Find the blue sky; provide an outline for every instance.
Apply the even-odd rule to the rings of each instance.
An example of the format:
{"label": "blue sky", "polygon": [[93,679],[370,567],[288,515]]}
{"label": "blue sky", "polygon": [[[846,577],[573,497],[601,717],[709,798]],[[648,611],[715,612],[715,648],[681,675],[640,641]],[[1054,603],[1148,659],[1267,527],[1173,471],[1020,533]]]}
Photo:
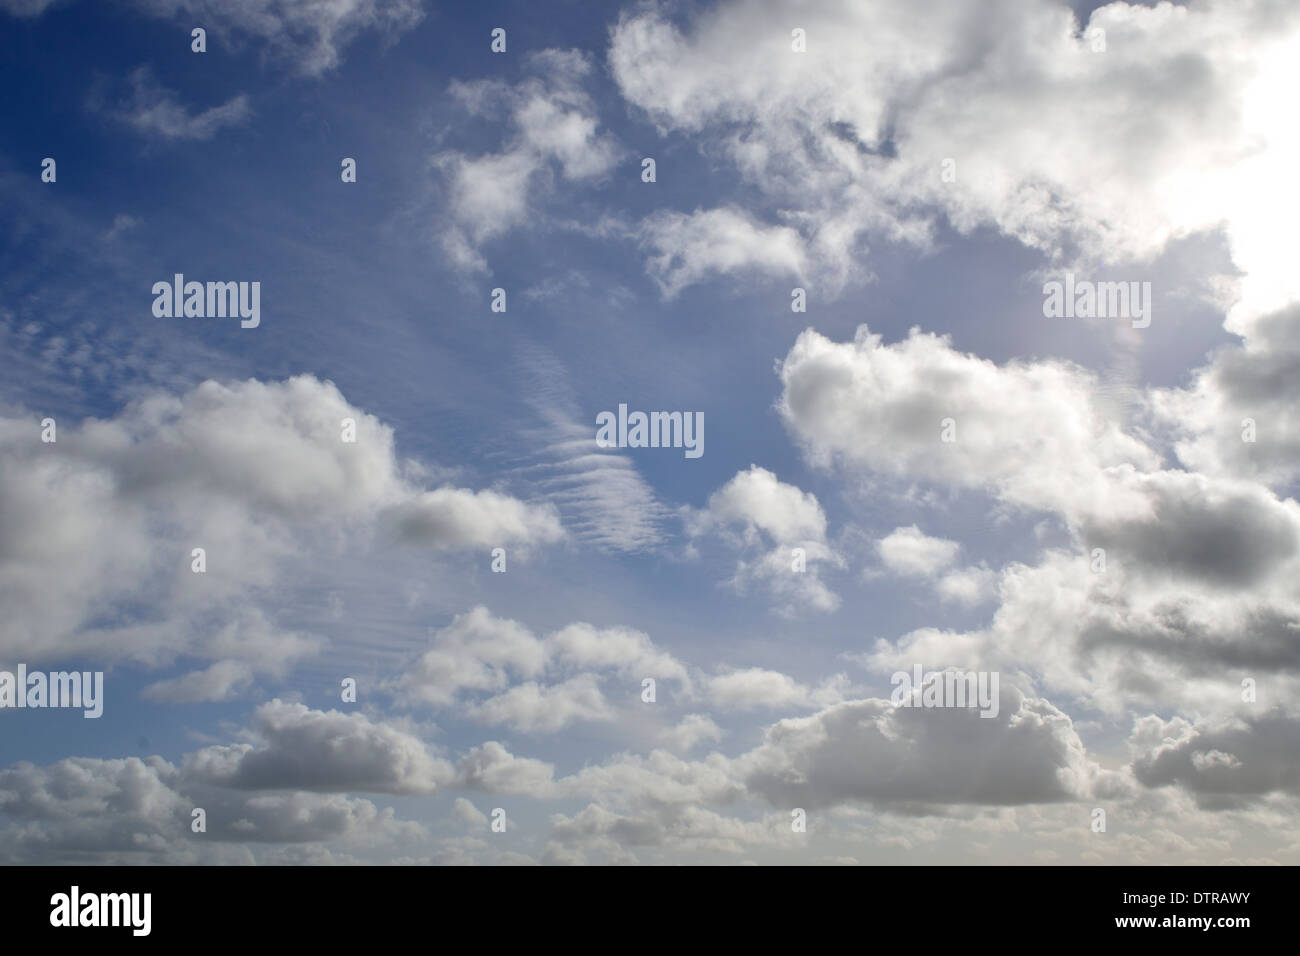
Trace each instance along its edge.
{"label": "blue sky", "polygon": [[[11,94],[0,133],[0,418],[0,596],[13,612],[0,666],[106,671],[104,717],[57,710],[0,711],[0,826],[34,825],[42,839],[13,842],[12,860],[50,862],[988,862],[1074,862],[1295,862],[1296,842],[1268,842],[1300,797],[1287,729],[1299,600],[1288,568],[1300,559],[1288,341],[1295,291],[1282,255],[1296,193],[1283,172],[1296,147],[1281,102],[1300,19],[1270,2],[1150,7],[993,3],[980,19],[952,3],[579,5],[487,4],[442,9],[416,0],[351,0],[333,23],[308,3],[0,1],[0,81]],[[890,707],[891,674],[918,664],[1001,674],[1002,718]],[[1151,285],[1153,323],[1044,317],[1042,283],[1065,274]],[[619,407],[703,413],[706,451],[594,447],[596,414]],[[154,316],[150,288],[178,272],[195,281],[259,281],[262,322]],[[145,778],[166,798],[65,823],[79,772],[89,793],[134,793]],[[211,833],[189,831],[189,807],[209,803]],[[335,435],[344,414],[361,422],[355,446]],[[1104,580],[1086,569],[1097,545],[1112,563]],[[1248,447],[1236,435],[1247,414],[1263,436]],[[1093,808],[1110,808],[1111,831],[1090,830]],[[959,433],[950,449],[938,437],[950,409]],[[790,831],[793,807],[813,814],[807,833]],[[512,823],[496,834],[483,817],[499,806]],[[210,570],[192,575],[189,549],[202,546]],[[657,677],[658,700],[641,702],[642,677]],[[39,442],[44,417],[57,420],[58,442]],[[358,679],[358,701],[340,700],[342,678]],[[206,53],[191,52],[192,27],[206,28]]]}

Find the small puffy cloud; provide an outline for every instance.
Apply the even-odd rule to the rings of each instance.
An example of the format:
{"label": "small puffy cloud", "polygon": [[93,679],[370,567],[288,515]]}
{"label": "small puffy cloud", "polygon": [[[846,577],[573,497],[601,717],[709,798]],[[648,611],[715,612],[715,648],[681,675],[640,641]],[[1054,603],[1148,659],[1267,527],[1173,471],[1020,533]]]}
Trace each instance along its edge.
{"label": "small puffy cloud", "polygon": [[843,565],[843,560],[826,541],[826,517],[816,496],[780,480],[769,470],[751,464],[710,496],[706,509],[686,514],[687,533],[694,539],[713,535],[739,554],[734,575],[728,583],[740,594],[757,585],[770,593],[779,612],[788,617],[802,610],[833,611],[840,606],[840,599],[819,577],[824,564]]}
{"label": "small puffy cloud", "polygon": [[824,541],[826,532],[826,518],[815,495],[803,492],[795,486],[782,482],[771,472],[752,464],[749,470],[739,472],[725,485],[710,496],[707,516],[723,524],[739,524],[750,537],[757,531],[765,532],[771,540],[781,543],[795,543],[803,541]]}
{"label": "small puffy cloud", "polygon": [[489,741],[468,750],[456,763],[455,785],[460,788],[486,792],[525,795],[543,797],[553,793],[555,784],[554,766],[541,760],[512,755],[500,742]]}
{"label": "small puffy cloud", "polygon": [[556,663],[577,668],[604,671],[612,670],[632,679],[652,677],[658,680],[670,679],[689,684],[689,678],[685,666],[670,654],[656,648],[648,635],[634,629],[623,627],[598,628],[586,623],[574,623],[561,628],[546,639],[548,651]]}
{"label": "small puffy cloud", "polygon": [[617,161],[621,152],[612,137],[599,131],[594,104],[582,88],[592,65],[581,52],[549,49],[530,56],[527,68],[535,75],[513,86],[494,80],[454,83],[449,91],[471,115],[509,115],[512,130],[499,152],[473,156],[450,150],[433,157],[444,179],[451,223],[441,234],[442,247],[452,264],[464,271],[479,272],[488,270],[480,250],[483,245],[528,222],[535,214],[538,201],[552,190],[555,171],[569,182],[590,182],[606,175]]}
{"label": "small puffy cloud", "polygon": [[541,639],[517,621],[499,618],[480,605],[433,634],[432,645],[391,686],[403,701],[437,707],[457,707],[477,721],[534,733],[556,732],[576,721],[611,721],[618,713],[606,700],[600,683],[613,679],[638,682],[644,677],[675,681],[689,690],[689,672],[672,655],[659,650],[645,633],[622,627],[599,628],[583,622],[570,624]]}
{"label": "small puffy cloud", "polygon": [[251,668],[242,662],[231,660],[221,660],[201,670],[188,673],[176,678],[161,680],[148,685],[141,694],[148,699],[167,703],[223,701],[230,698],[249,684],[253,676]]}
{"label": "small puffy cloud", "polygon": [[418,739],[395,728],[372,721],[363,714],[312,710],[301,704],[284,703],[277,699],[260,707],[256,712],[253,733],[257,743],[210,747],[190,755],[185,764],[186,773],[211,784],[236,789],[261,790],[298,790],[324,792],[427,793],[435,791],[439,778],[451,778],[451,767],[433,759]]}
{"label": "small puffy cloud", "polygon": [[[25,761],[0,771],[0,817],[7,821],[0,844],[0,857],[8,863],[38,863],[141,860],[155,862],[188,857],[192,862],[221,860],[224,854],[205,844],[197,847],[188,839],[190,811],[195,804],[180,792],[181,778],[177,768],[160,757],[108,759],[68,757],[43,767]],[[249,862],[247,853],[224,853],[225,862]]]}
{"label": "small puffy cloud", "polygon": [[506,542],[553,543],[564,536],[556,510],[551,506],[535,506],[496,492],[444,487],[418,495],[392,508],[388,513],[403,540],[419,544],[485,547]]}
{"label": "small puffy cloud", "polygon": [[1188,387],[1153,390],[1151,397],[1155,419],[1173,434],[1177,456],[1186,467],[1217,477],[1253,478],[1281,491],[1300,474],[1300,424],[1292,412],[1300,398],[1300,307],[1294,304],[1256,319],[1245,342],[1218,350],[1208,365],[1195,372]]}
{"label": "small puffy cloud", "polygon": [[476,704],[468,711],[471,717],[486,723],[504,725],[524,733],[553,733],[576,721],[604,721],[612,718],[614,713],[601,692],[597,678],[592,675],[579,675],[557,684],[543,685],[531,681],[516,685],[503,693]]}
{"label": "small puffy cloud", "polygon": [[484,271],[486,264],[477,250],[482,244],[502,235],[526,221],[530,196],[530,182],[539,169],[538,159],[529,152],[509,152],[473,158],[454,153],[443,154],[436,158],[436,165],[448,181],[452,216],[456,225],[442,235],[443,248],[453,265],[465,271]]}
{"label": "small puffy cloud", "polygon": [[724,732],[709,716],[701,714],[689,714],[675,725],[660,732],[658,740],[668,749],[681,753],[688,753],[701,743],[708,741],[716,743],[722,740]]}
{"label": "small puffy cloud", "polygon": [[[1081,25],[1060,0],[991,0],[975,9],[932,0],[885,0],[809,5],[774,0],[730,0],[680,17],[663,5],[642,5],[623,12],[612,31],[608,62],[621,93],[665,134],[678,133],[733,169],[760,204],[796,233],[782,245],[805,250],[808,267],[830,293],[871,274],[863,264],[868,241],[883,240],[927,247],[939,220],[966,234],[988,226],[1058,260],[1115,261],[1150,260],[1173,239],[1217,228],[1226,230],[1237,263],[1247,273],[1238,322],[1300,298],[1278,231],[1293,228],[1267,213],[1271,202],[1294,200],[1292,175],[1300,145],[1290,128],[1286,91],[1295,85],[1294,52],[1300,13],[1265,0],[1210,0],[1193,6],[1106,4]],[[791,54],[789,29],[772,29],[773,23],[796,24],[807,31],[807,53]],[[677,266],[682,281],[704,274],[714,253],[700,245],[701,267]],[[955,160],[955,181],[941,177],[944,159]],[[1106,52],[1091,49],[1097,30],[1105,32]]]}
{"label": "small puffy cloud", "polygon": [[486,828],[488,824],[488,818],[474,806],[472,802],[462,797],[458,797],[453,803],[452,814],[456,819],[472,828]]}
{"label": "small puffy cloud", "polygon": [[644,219],[637,229],[640,242],[650,251],[646,269],[657,283],[665,298],[672,299],[684,288],[714,274],[733,276],[756,272],[801,278],[807,267],[802,241],[796,231],[788,227],[763,225],[743,210],[735,207],[723,207],[689,213],[660,211]]}
{"label": "small puffy cloud", "polygon": [[[1145,507],[1139,496],[1116,485],[1107,469],[1158,466],[1160,457],[1110,419],[1096,406],[1094,376],[1080,367],[1058,361],[996,363],[954,350],[949,340],[913,329],[906,340],[890,345],[861,325],[852,343],[836,343],[810,329],[800,335],[781,366],[783,417],[814,463],[834,462],[890,476],[960,488],[986,489],[1007,502],[1030,508],[1057,510],[1071,517],[1091,513],[1128,513]],[[943,441],[943,427],[951,418],[956,440]]]}
{"label": "small puffy cloud", "polygon": [[931,577],[952,563],[960,549],[958,542],[925,535],[916,525],[897,528],[889,535],[877,542],[877,550],[885,566],[899,574],[921,577]]}
{"label": "small puffy cloud", "polygon": [[824,707],[843,699],[848,688],[847,678],[843,675],[836,675],[815,688],[805,685],[782,673],[757,667],[731,670],[714,676],[708,680],[707,691],[710,701],[719,708],[731,711],[743,711],[770,708],[787,708]]}
{"label": "small puffy cloud", "polygon": [[507,687],[512,678],[526,678],[543,673],[547,659],[546,647],[526,627],[515,621],[495,617],[482,606],[458,616],[446,627],[435,633],[431,647],[395,682],[398,690],[414,699],[435,706],[450,706],[462,690],[483,691],[500,691]]}
{"label": "small puffy cloud", "polygon": [[938,579],[935,586],[937,592],[942,600],[966,606],[973,606],[981,604],[995,597],[998,577],[996,572],[982,566],[957,569],[947,573]]}

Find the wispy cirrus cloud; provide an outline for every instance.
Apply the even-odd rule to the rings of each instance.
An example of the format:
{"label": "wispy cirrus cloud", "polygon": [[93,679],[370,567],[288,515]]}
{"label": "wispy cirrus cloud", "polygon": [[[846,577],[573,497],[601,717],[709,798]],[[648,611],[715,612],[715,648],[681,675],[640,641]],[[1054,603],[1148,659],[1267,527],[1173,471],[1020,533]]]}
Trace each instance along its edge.
{"label": "wispy cirrus cloud", "polygon": [[161,85],[149,66],[140,66],[128,76],[129,94],[112,105],[105,104],[102,92],[92,95],[92,106],[117,120],[130,126],[142,135],[167,141],[209,141],[222,129],[242,125],[252,114],[248,95],[240,93],[220,105],[195,112],[181,102],[177,94]]}

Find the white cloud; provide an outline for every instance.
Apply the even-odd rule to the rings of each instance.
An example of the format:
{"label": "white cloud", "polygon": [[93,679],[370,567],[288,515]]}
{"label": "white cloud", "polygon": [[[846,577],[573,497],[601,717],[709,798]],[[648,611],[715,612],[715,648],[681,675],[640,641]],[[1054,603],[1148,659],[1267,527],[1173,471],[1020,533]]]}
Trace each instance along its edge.
{"label": "white cloud", "polygon": [[945,574],[937,581],[936,589],[942,599],[971,607],[983,603],[996,595],[997,573],[985,567],[979,566],[958,569]]}
{"label": "white cloud", "polygon": [[977,606],[996,595],[997,574],[984,566],[950,568],[962,548],[958,542],[926,535],[915,525],[897,528],[876,543],[876,549],[885,567],[897,574],[930,580],[941,600],[965,606]]}
{"label": "white cloud", "polygon": [[460,821],[473,828],[486,828],[488,824],[488,818],[474,806],[472,802],[462,797],[458,797],[453,803],[452,814]]}
{"label": "white cloud", "polygon": [[752,464],[749,470],[739,472],[725,485],[709,497],[708,517],[725,524],[734,523],[742,525],[746,534],[752,536],[758,531],[765,532],[771,540],[781,543],[793,543],[805,541],[825,542],[826,518],[815,495],[803,492],[795,486],[781,482],[773,473]]}
{"label": "white cloud", "polygon": [[503,494],[486,490],[476,492],[466,489],[444,487],[420,494],[393,507],[389,513],[403,539],[417,543],[455,542],[457,546],[488,547],[514,542],[555,542],[564,536],[555,509],[540,508]]}
{"label": "white cloud", "polygon": [[438,707],[452,706],[461,690],[500,692],[510,684],[511,677],[528,678],[544,672],[548,656],[545,646],[527,628],[515,621],[497,618],[481,605],[458,617],[434,635],[431,647],[396,682],[396,688],[413,699]]}
{"label": "white cloud", "polygon": [[193,114],[179,101],[175,93],[162,87],[148,67],[140,67],[130,75],[132,91],[128,99],[111,109],[111,113],[143,134],[158,136],[167,140],[209,140],[225,127],[238,126],[252,115],[247,96],[241,93],[224,103]]}
{"label": "white cloud", "polygon": [[705,510],[686,513],[687,532],[694,540],[712,534],[740,554],[730,585],[740,594],[755,584],[769,591],[781,614],[790,617],[802,610],[833,611],[839,607],[841,599],[822,582],[820,574],[823,565],[842,566],[843,560],[826,542],[826,517],[815,495],[783,482],[768,470],[751,464],[710,496]]}
{"label": "white cloud", "polygon": [[640,681],[647,676],[659,681],[674,680],[689,694],[690,680],[686,667],[669,654],[658,649],[645,633],[622,627],[600,628],[578,621],[540,639],[519,622],[496,617],[481,605],[460,616],[434,634],[431,647],[390,684],[404,702],[459,710],[478,721],[532,733],[554,733],[577,721],[611,722],[619,713],[606,699],[601,682],[618,679],[625,688],[640,688]]}
{"label": "white cloud", "polygon": [[660,742],[670,749],[682,753],[687,753],[704,741],[720,742],[726,733],[707,715],[699,714],[688,714],[676,726],[664,729],[659,736]]}
{"label": "white cloud", "polygon": [[[155,699],[222,699],[246,683],[251,671],[274,675],[323,646],[319,637],[283,627],[265,594],[287,570],[304,574],[302,555],[391,546],[375,529],[398,528],[402,540],[436,548],[542,544],[561,535],[554,510],[495,493],[446,488],[425,492],[409,478],[395,454],[392,430],[345,400],[332,384],[304,375],[282,382],[205,383],[184,395],[150,392],[108,419],[58,423],[57,443],[42,443],[38,417],[20,413],[0,419],[0,595],[8,615],[0,656],[31,661],[85,653],[162,668],[182,656],[226,665],[152,686]],[[205,550],[206,573],[192,573],[192,549]],[[341,441],[341,421],[356,421],[356,443]]]}
{"label": "white cloud", "polygon": [[763,745],[736,759],[736,767],[751,789],[780,806],[824,807],[846,802],[906,805],[959,804],[1006,805],[1067,800],[1087,794],[1094,773],[1069,717],[1046,701],[1030,699],[1004,684],[998,717],[982,718],[973,710],[950,708],[927,709],[895,707],[885,700],[856,700],[837,704],[809,717],[784,719],[768,729]]}
{"label": "white cloud", "polygon": [[388,42],[417,25],[424,16],[422,0],[333,0],[329,4],[308,0],[243,0],[234,4],[220,0],[135,0],[141,9],[156,16],[204,25],[210,32],[227,38],[231,42],[244,37],[253,37],[265,43],[270,51],[292,61],[300,72],[313,77],[340,65],[343,49],[362,32],[377,32]]}
{"label": "white cloud", "polygon": [[648,636],[642,632],[626,627],[597,628],[587,623],[575,623],[560,629],[547,638],[548,649],[554,661],[577,668],[617,672],[638,682],[645,677],[653,677],[658,681],[671,679],[689,686],[689,679],[685,666],[669,653],[658,650]]}
{"label": "white cloud", "polygon": [[[1053,0],[995,0],[975,10],[932,0],[880,0],[813,7],[774,0],[732,0],[679,20],[653,3],[623,14],[613,32],[608,63],[624,97],[661,129],[698,138],[709,152],[724,158],[797,233],[813,270],[831,293],[849,279],[867,277],[860,259],[864,241],[879,238],[925,245],[940,216],[966,234],[987,225],[1051,255],[1115,262],[1151,258],[1173,238],[1226,225],[1236,261],[1248,272],[1239,323],[1300,297],[1300,286],[1280,256],[1279,224],[1263,210],[1298,196],[1291,174],[1300,140],[1287,118],[1286,91],[1294,87],[1300,14],[1266,2],[1209,2],[1190,7],[1110,4],[1095,11],[1086,27],[1105,30],[1107,50],[1098,54],[1067,6]],[[807,31],[807,53],[791,52],[789,31],[771,25],[796,23]],[[683,262],[676,274],[694,279],[706,274],[712,251],[702,246],[699,267]],[[956,160],[956,182],[941,179],[942,162]]]}
{"label": "white cloud", "polygon": [[499,742],[490,741],[470,749],[456,764],[456,786],[491,793],[501,793],[544,797],[554,792],[554,766],[541,760],[514,756]]}
{"label": "white cloud", "polygon": [[710,274],[736,275],[752,271],[801,279],[807,268],[802,239],[794,229],[781,226],[764,226],[743,210],[734,206],[686,213],[660,211],[646,218],[638,228],[640,240],[651,252],[646,267],[666,298],[672,299],[685,287],[699,282]]}
{"label": "white cloud", "polygon": [[957,542],[925,535],[916,525],[897,528],[887,536],[877,542],[877,549],[883,562],[889,569],[899,574],[922,577],[932,576],[952,563],[961,547]]}
{"label": "white cloud", "polygon": [[771,708],[790,708],[825,707],[842,700],[848,690],[848,680],[843,674],[828,678],[816,689],[802,684],[785,674],[763,668],[751,667],[721,673],[710,678],[707,689],[709,698],[714,705],[724,710],[741,711]]}
{"label": "white cloud", "polygon": [[[1025,507],[1060,511],[1071,518],[1090,513],[1124,514],[1143,509],[1146,503],[1111,477],[1126,467],[1158,467],[1159,456],[1106,417],[1094,398],[1095,376],[1078,366],[1056,361],[996,363],[954,350],[949,339],[913,330],[905,340],[891,345],[862,325],[852,343],[836,343],[810,329],[800,335],[779,369],[784,388],[780,408],[788,426],[815,463],[838,462],[890,476],[939,483],[958,488],[986,489],[1008,502]],[[955,440],[943,441],[947,418]]]}
{"label": "white cloud", "polygon": [[454,775],[451,766],[430,756],[420,739],[393,727],[372,721],[363,714],[316,710],[276,699],[257,708],[253,733],[255,743],[208,747],[188,756],[183,769],[194,778],[218,786],[254,790],[298,790],[324,792],[429,793]]}
{"label": "white cloud", "polygon": [[471,717],[486,723],[504,725],[524,733],[555,733],[575,721],[607,721],[615,715],[599,688],[597,678],[592,675],[578,675],[558,684],[542,685],[531,681],[515,685],[505,692],[475,705],[469,711]]}
{"label": "white cloud", "polygon": [[253,678],[252,669],[241,661],[221,660],[201,670],[188,673],[179,677],[155,682],[145,688],[141,695],[151,700],[174,703],[223,701],[229,699],[249,684]]}
{"label": "white cloud", "polygon": [[1300,475],[1300,426],[1292,412],[1300,396],[1300,305],[1294,305],[1256,319],[1245,343],[1221,349],[1207,366],[1195,372],[1188,388],[1155,389],[1152,393],[1153,418],[1174,435],[1177,457],[1186,466],[1218,477],[1249,477],[1282,490]]}
{"label": "white cloud", "polygon": [[568,182],[592,182],[608,174],[622,152],[609,135],[599,131],[594,105],[582,87],[592,67],[583,53],[551,49],[530,56],[527,67],[535,75],[512,87],[494,79],[452,84],[450,92],[471,114],[494,116],[504,113],[510,117],[512,131],[501,151],[472,157],[449,150],[433,158],[445,178],[451,225],[440,234],[444,251],[455,266],[467,272],[488,271],[480,247],[532,219],[540,199],[550,193],[554,169]]}

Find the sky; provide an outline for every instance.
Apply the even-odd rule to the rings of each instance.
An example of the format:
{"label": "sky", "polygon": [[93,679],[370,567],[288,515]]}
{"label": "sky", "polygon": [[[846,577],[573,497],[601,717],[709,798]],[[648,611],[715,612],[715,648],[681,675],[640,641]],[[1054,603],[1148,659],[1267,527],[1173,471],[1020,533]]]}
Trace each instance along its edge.
{"label": "sky", "polygon": [[[0,0],[0,522],[0,862],[13,863],[268,864],[1292,864],[1300,862],[1300,424],[1292,417],[1300,387],[1299,164],[1300,7],[1281,0],[1066,6],[1058,0],[912,0],[430,4],[422,1]],[[4,673],[102,672],[101,710],[6,706]],[[257,314],[172,314],[174,275],[186,282],[257,284]],[[694,440],[641,448],[597,428],[621,408],[696,422]],[[993,689],[977,707],[899,683],[920,669]],[[1104,290],[1061,315],[1049,306],[1052,285]]]}

